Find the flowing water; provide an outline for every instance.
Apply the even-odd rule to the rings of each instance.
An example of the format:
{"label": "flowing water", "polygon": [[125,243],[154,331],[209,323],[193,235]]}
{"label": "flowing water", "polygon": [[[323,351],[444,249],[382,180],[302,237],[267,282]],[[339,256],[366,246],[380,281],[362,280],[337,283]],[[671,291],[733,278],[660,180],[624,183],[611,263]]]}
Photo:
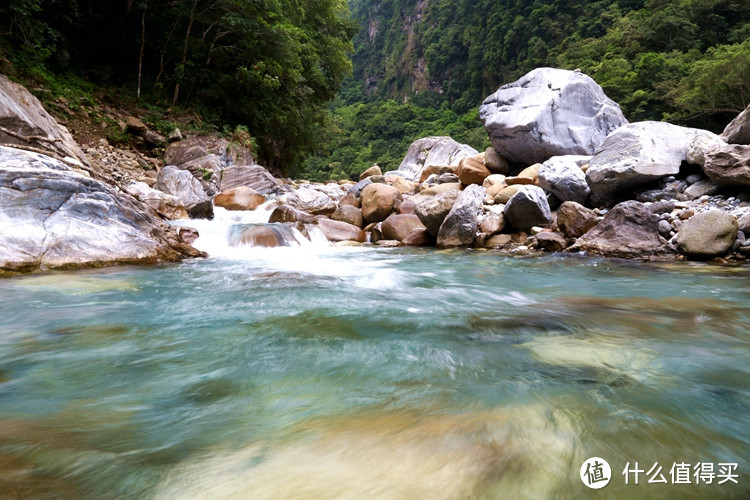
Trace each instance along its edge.
{"label": "flowing water", "polygon": [[[750,498],[750,455],[750,269],[693,264],[641,264],[577,257],[511,258],[490,252],[328,247],[292,235],[297,244],[271,250],[226,243],[226,224],[253,223],[219,214],[225,225],[204,222],[198,242],[213,251],[213,258],[173,265],[43,274],[0,280],[0,498],[316,499],[565,498]],[[611,465],[610,484],[599,490],[587,489],[580,477],[582,463],[590,457],[600,457]]]}

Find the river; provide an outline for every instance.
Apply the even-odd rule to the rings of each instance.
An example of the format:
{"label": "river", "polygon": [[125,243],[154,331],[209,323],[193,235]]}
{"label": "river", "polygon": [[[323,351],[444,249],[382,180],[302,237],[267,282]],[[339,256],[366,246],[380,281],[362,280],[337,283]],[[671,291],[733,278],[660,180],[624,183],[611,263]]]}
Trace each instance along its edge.
{"label": "river", "polygon": [[[690,263],[648,264],[576,256],[510,257],[487,251],[337,247],[318,244],[269,249],[227,246],[221,232],[203,227],[200,243],[216,251],[212,258],[170,265],[49,273],[0,280],[0,498],[310,499],[523,498],[750,498],[750,268]],[[611,472],[597,476],[581,465],[592,456],[607,461]]]}

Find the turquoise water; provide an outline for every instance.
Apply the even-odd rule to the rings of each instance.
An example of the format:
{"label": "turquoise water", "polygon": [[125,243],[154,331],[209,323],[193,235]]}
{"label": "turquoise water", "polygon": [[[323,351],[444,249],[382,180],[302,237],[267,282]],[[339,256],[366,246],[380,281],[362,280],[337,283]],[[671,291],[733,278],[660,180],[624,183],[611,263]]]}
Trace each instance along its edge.
{"label": "turquoise water", "polygon": [[[750,269],[692,264],[641,264],[579,257],[511,258],[488,252],[310,247],[235,250],[233,256],[148,268],[117,268],[0,279],[0,498],[748,498],[750,494],[750,333]],[[583,461],[598,456],[611,464],[611,482],[601,490],[588,490],[578,476]],[[706,484],[671,484],[670,468],[680,464],[712,464],[717,477]],[[643,471],[638,485],[625,483],[622,469],[637,462]],[[648,484],[647,471],[657,462],[668,484]],[[736,464],[732,479],[718,485],[720,464]]]}

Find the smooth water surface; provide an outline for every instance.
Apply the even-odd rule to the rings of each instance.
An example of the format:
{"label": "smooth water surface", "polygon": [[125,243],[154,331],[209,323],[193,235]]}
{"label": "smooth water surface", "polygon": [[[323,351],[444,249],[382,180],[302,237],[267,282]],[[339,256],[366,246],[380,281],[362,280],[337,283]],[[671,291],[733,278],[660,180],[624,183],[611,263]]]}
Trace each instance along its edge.
{"label": "smooth water surface", "polygon": [[[46,274],[0,280],[0,498],[406,498],[750,498],[750,308],[750,268],[717,268],[702,264],[638,264],[580,257],[510,258],[487,252],[301,246],[296,248],[235,250],[233,256],[164,266]],[[581,465],[588,457],[602,457],[612,466],[611,483],[601,490],[588,490],[579,477]],[[713,464],[715,479],[696,486],[695,464]],[[674,464],[690,464],[689,484],[673,484]],[[638,484],[625,484],[624,467],[644,468]],[[659,464],[667,484],[648,483],[647,470]],[[737,464],[732,480],[720,478],[721,464]]]}

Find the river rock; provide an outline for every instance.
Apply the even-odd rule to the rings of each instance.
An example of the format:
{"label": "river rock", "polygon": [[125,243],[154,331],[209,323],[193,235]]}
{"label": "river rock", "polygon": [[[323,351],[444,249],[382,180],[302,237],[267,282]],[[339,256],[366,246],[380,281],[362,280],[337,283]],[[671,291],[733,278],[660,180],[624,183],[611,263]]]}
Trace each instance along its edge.
{"label": "river rock", "polygon": [[505,217],[503,213],[488,213],[481,221],[479,225],[479,230],[483,233],[485,233],[489,235],[493,235],[502,231],[506,227]]}
{"label": "river rock", "polygon": [[745,110],[740,113],[733,121],[729,123],[720,136],[728,143],[731,144],[750,145],[750,105]]}
{"label": "river rock", "polygon": [[437,238],[441,226],[462,192],[456,188],[452,190],[430,196],[422,197],[417,201],[415,201],[415,212],[425,226],[432,237]]}
{"label": "river rock", "polygon": [[72,164],[90,169],[89,160],[65,127],[57,123],[46,111],[39,100],[24,87],[9,80],[5,75],[0,75],[0,143],[28,147],[61,160],[68,158]]}
{"label": "river rock", "polygon": [[336,210],[330,217],[333,220],[344,222],[362,228],[364,224],[364,221],[361,208],[351,205],[345,204],[339,206]]}
{"label": "river rock", "polygon": [[719,193],[720,189],[714,182],[709,179],[703,179],[691,185],[685,189],[684,193],[688,199],[696,199],[706,195],[712,196]]}
{"label": "river rock", "polygon": [[738,230],[738,222],[732,214],[716,209],[712,209],[693,216],[681,224],[674,239],[675,246],[683,253],[690,257],[699,258],[710,258],[722,255],[729,251],[737,238]]}
{"label": "river rock", "polygon": [[583,204],[588,197],[590,190],[584,173],[579,166],[590,162],[590,156],[556,156],[544,162],[538,172],[539,186],[546,191],[552,193],[561,201],[572,201]]}
{"label": "river rock", "polygon": [[640,185],[679,173],[682,162],[686,161],[688,148],[697,134],[710,133],[697,129],[682,127],[663,122],[647,122],[635,123],[621,127],[608,136],[591,160],[586,176],[591,192],[591,202],[598,206],[611,205],[616,194],[633,189]]}
{"label": "river rock", "polygon": [[[482,160],[477,156],[463,158],[459,163],[457,181],[460,181],[464,185],[468,185],[475,184],[482,185],[484,181],[491,173]],[[456,181],[450,180],[446,182],[456,182]],[[450,174],[442,174],[445,175],[452,175]]]}
{"label": "river rock", "polygon": [[232,211],[241,210],[254,210],[266,202],[266,197],[251,188],[244,186],[238,186],[218,194],[214,199],[214,206],[221,207]]}
{"label": "river rock", "polygon": [[750,186],[750,146],[733,144],[723,146],[715,147],[705,152],[704,159],[703,169],[707,176],[717,185],[727,187],[741,187]]}
{"label": "river rock", "polygon": [[213,218],[213,205],[210,198],[206,194],[200,182],[189,172],[173,166],[165,166],[159,172],[155,188],[161,191],[176,197],[183,203],[192,218]]}
{"label": "river rock", "polygon": [[186,257],[205,255],[192,248],[179,242],[177,232],[158,218],[152,209],[128,194],[120,193],[108,185],[78,173],[60,161],[48,156],[6,147],[0,147],[0,266],[1,270],[23,272],[39,269],[86,267],[131,263],[153,263],[159,261],[175,261]]}
{"label": "river rock", "polygon": [[351,195],[359,199],[363,190],[368,186],[374,184],[371,176],[360,181],[352,186],[348,189],[347,194]]}
{"label": "river rock", "polygon": [[235,187],[244,186],[252,189],[263,195],[278,195],[285,191],[284,187],[263,167],[259,165],[232,165],[223,169],[219,174],[219,188],[223,191],[235,188]]}
{"label": "river rock", "polygon": [[567,244],[565,238],[557,232],[539,232],[534,238],[534,244],[538,249],[550,252],[560,252],[566,248]]}
{"label": "river rock", "polygon": [[188,212],[185,206],[177,197],[149,187],[146,183],[137,181],[131,181],[124,189],[126,192],[140,201],[145,203],[155,210],[158,214],[166,219],[172,220],[185,219],[189,218]]}
{"label": "river rock", "polygon": [[365,179],[366,178],[374,176],[380,176],[384,175],[381,169],[378,165],[373,165],[373,166],[367,169],[360,174],[359,179],[360,181]]}
{"label": "river rock", "polygon": [[285,196],[285,203],[299,210],[315,215],[330,215],[336,210],[336,203],[326,194],[316,189],[309,185],[304,185]]}
{"label": "river rock", "polygon": [[269,223],[287,223],[300,222],[306,224],[316,223],[319,217],[314,216],[306,212],[304,212],[286,204],[281,204],[273,210],[269,218]]}
{"label": "river rock", "polygon": [[489,169],[492,174],[500,174],[505,175],[509,174],[510,170],[508,161],[500,155],[494,147],[488,147],[485,152],[485,166]]}
{"label": "river rock", "polygon": [[546,196],[543,190],[536,186],[522,186],[515,195],[509,199],[505,207],[505,217],[510,224],[517,229],[527,232],[534,226],[548,226],[552,221],[550,209]]}
{"label": "river rock", "polygon": [[472,184],[461,193],[443,222],[437,236],[437,247],[446,248],[472,246],[479,226],[478,215],[482,207],[484,196],[484,190],[480,185]]}
{"label": "river rock", "polygon": [[417,215],[403,214],[405,215],[392,214],[384,220],[381,227],[381,231],[383,238],[390,240],[395,240],[403,242],[415,231],[424,232],[426,228]]}
{"label": "river rock", "polygon": [[598,221],[598,217],[594,211],[576,202],[570,201],[566,201],[557,209],[557,226],[567,238],[578,238],[597,225]]}
{"label": "river rock", "polygon": [[366,233],[360,228],[349,223],[323,218],[318,219],[318,227],[328,240],[333,242],[348,241],[354,241],[362,243],[366,242]]}
{"label": "river rock", "polygon": [[610,133],[627,122],[618,105],[606,96],[600,86],[591,78],[580,72],[549,68],[537,68],[517,81],[503,86],[495,93],[485,99],[479,110],[480,117],[497,152],[510,161],[528,164],[541,163],[553,156],[568,155],[591,155]]}
{"label": "river rock", "polygon": [[457,165],[462,158],[476,155],[478,152],[473,148],[467,145],[459,143],[449,137],[426,137],[418,140],[411,144],[404,159],[402,161],[398,169],[408,180],[419,180],[424,169],[432,165]]}
{"label": "river rock", "polygon": [[718,147],[726,146],[726,142],[719,136],[706,131],[702,131],[697,133],[688,145],[686,156],[686,161],[691,164],[703,167],[705,160],[705,153],[709,150]]}
{"label": "river rock", "polygon": [[494,201],[497,204],[507,204],[510,199],[518,192],[523,188],[523,184],[513,184],[515,185],[510,185],[503,189],[495,196]]}
{"label": "river rock", "polygon": [[401,193],[395,188],[389,185],[377,183],[373,183],[362,190],[361,197],[361,201],[363,216],[366,223],[379,222],[384,220],[395,209],[402,199]]}
{"label": "river rock", "polygon": [[602,221],[578,239],[568,251],[583,251],[607,257],[646,259],[662,259],[672,256],[673,252],[666,246],[666,240],[660,236],[658,229],[659,217],[651,212],[646,205],[634,200],[628,200],[617,205],[607,212]]}

